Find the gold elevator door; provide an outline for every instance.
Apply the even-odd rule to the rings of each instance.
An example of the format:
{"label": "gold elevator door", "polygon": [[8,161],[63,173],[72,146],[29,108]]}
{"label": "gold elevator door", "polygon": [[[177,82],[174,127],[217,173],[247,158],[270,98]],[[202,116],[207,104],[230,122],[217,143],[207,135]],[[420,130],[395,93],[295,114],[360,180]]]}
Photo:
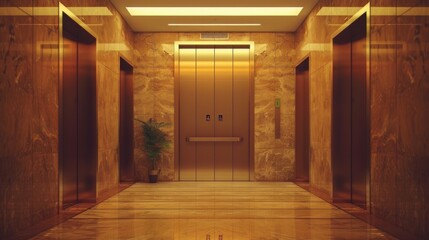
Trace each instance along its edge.
{"label": "gold elevator door", "polygon": [[249,139],[249,90],[250,68],[250,48],[245,46],[220,46],[212,47],[189,47],[179,48],[179,83],[180,87],[179,122],[180,151],[179,168],[179,180],[198,181],[248,181],[250,176]]}

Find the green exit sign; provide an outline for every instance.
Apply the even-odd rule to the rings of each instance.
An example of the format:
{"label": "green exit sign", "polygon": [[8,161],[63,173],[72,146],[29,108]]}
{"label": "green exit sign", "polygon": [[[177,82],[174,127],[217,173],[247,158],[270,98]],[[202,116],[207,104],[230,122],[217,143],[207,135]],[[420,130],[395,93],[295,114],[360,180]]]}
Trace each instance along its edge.
{"label": "green exit sign", "polygon": [[275,101],[275,108],[280,108],[281,103],[280,98],[276,98]]}

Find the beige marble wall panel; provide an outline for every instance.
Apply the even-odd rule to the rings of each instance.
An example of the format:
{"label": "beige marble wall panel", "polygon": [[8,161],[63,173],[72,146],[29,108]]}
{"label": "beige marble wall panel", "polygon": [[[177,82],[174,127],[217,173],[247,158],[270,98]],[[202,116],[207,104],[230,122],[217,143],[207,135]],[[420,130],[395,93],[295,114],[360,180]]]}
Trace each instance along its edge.
{"label": "beige marble wall panel", "polygon": [[33,203],[32,210],[32,223],[34,224],[44,220],[57,214],[58,210],[58,190],[59,192],[58,183],[58,153],[53,153],[51,154],[36,154],[33,156],[32,173],[33,178],[32,181],[32,194],[31,198]]}
{"label": "beige marble wall panel", "polygon": [[98,161],[97,184],[97,192],[99,197],[104,194],[108,191],[118,186],[119,180],[119,168],[118,170],[119,162],[118,151],[114,149],[115,150],[107,149],[100,149],[98,153]]}
{"label": "beige marble wall panel", "polygon": [[19,232],[23,228],[31,226],[32,222],[32,210],[33,206],[32,193],[32,182],[33,178],[32,167],[32,159],[33,157],[31,153],[21,153],[20,156],[8,157],[0,156],[1,168],[0,176],[1,178],[0,190],[3,196],[0,200],[0,204],[2,217],[2,224],[0,230],[0,237],[10,236]]}
{"label": "beige marble wall panel", "polygon": [[[135,39],[136,53],[135,100],[135,112],[137,118],[146,121],[150,118],[154,118],[158,121],[171,123],[171,126],[164,129],[170,136],[171,141],[173,140],[174,106],[174,42],[178,40],[178,34],[170,33],[163,33],[155,34],[150,33],[146,34],[137,34]],[[147,181],[147,172],[149,169],[149,164],[144,153],[141,149],[143,139],[141,126],[138,122],[136,125],[135,139],[136,143],[135,150],[135,172],[138,181]],[[174,179],[174,153],[172,144],[169,150],[162,157],[158,165],[162,169],[159,178],[162,181],[170,181]]]}
{"label": "beige marble wall panel", "polygon": [[295,170],[295,153],[294,149],[289,149],[276,148],[272,149],[255,149],[255,179],[258,181],[289,181],[294,178]]}
{"label": "beige marble wall panel", "polygon": [[[28,15],[12,17],[4,15],[0,16],[0,57],[2,61],[0,84],[0,108],[1,112],[0,139],[0,156],[1,160],[0,179],[0,188],[5,197],[0,199],[1,210],[0,237],[13,234],[33,223],[39,222],[55,214],[58,206],[58,34],[58,1],[30,0],[2,1],[0,7],[18,7],[25,10]],[[64,0],[64,5],[73,7],[106,6],[112,12],[112,16],[98,17],[81,16],[82,9],[76,11],[80,18],[96,32],[99,44],[107,44],[108,48],[99,48],[98,57],[99,69],[97,82],[101,93],[98,97],[99,103],[99,128],[100,149],[98,190],[102,191],[118,186],[118,160],[117,156],[118,138],[119,54],[132,61],[134,55],[132,54],[133,34],[122,18],[108,0],[74,1]],[[37,7],[50,7],[54,15],[40,15]],[[118,48],[120,44],[131,47],[129,49]]]}
{"label": "beige marble wall panel", "polygon": [[397,41],[402,43],[405,48],[398,53],[397,60],[398,87],[397,91],[398,115],[399,115],[398,122],[399,126],[398,137],[398,151],[413,156],[429,156],[429,128],[427,122],[429,118],[429,112],[427,108],[429,101],[428,96],[429,90],[428,72],[429,68],[427,61],[429,50],[425,45],[425,41],[429,38],[429,28],[420,23],[429,23],[429,18],[404,16],[398,18],[398,28]]}
{"label": "beige marble wall panel", "polygon": [[331,152],[331,129],[332,95],[331,64],[327,64],[322,68],[310,74],[310,179],[312,187],[313,187],[329,195],[331,194],[332,190]]}
{"label": "beige marble wall panel", "polygon": [[[0,219],[0,238],[18,232],[21,226],[26,228],[32,224],[32,217],[31,213],[32,205],[31,197],[32,193],[31,183],[32,179],[32,126],[33,90],[32,71],[33,65],[32,58],[33,42],[32,20],[30,16],[11,17],[3,15],[0,19],[0,110],[0,190],[1,194],[0,203]],[[4,6],[17,6],[10,2],[0,4]]]}
{"label": "beige marble wall panel", "polygon": [[42,25],[34,25],[34,29],[33,55],[34,73],[33,84],[34,82],[33,95],[33,131],[32,135],[34,151],[40,153],[58,153],[58,83],[59,51],[55,44],[58,40],[58,33],[57,29]]}
{"label": "beige marble wall panel", "polygon": [[56,44],[58,40],[58,28],[41,24],[34,24],[33,59],[34,68],[33,69],[33,107],[32,126],[33,155],[32,174],[33,172],[32,194],[33,208],[32,206],[33,224],[55,215],[58,210],[58,115],[58,65],[59,52]]}
{"label": "beige marble wall panel", "polygon": [[98,160],[97,183],[97,191],[99,194],[116,187],[119,181],[118,173],[119,173],[118,167],[119,123],[119,73],[112,71],[104,65],[98,63],[97,97],[98,117]]}
{"label": "beige marble wall panel", "polygon": [[383,219],[389,219],[393,223],[397,223],[397,200],[396,193],[392,186],[398,186],[397,182],[398,180],[396,172],[398,171],[397,166],[397,156],[393,153],[389,154],[377,153],[373,153],[371,156],[371,209],[374,215]]}
{"label": "beige marble wall panel", "polygon": [[[398,171],[397,164],[396,148],[397,140],[397,104],[396,100],[397,80],[396,71],[391,71],[396,68],[396,62],[397,52],[402,50],[395,47],[389,47],[387,45],[395,46],[396,42],[396,18],[393,16],[372,16],[371,21],[371,67],[371,153],[371,209],[375,215],[383,219],[387,219],[393,223],[397,223],[397,183],[398,179],[396,173]],[[378,1],[374,7],[391,6],[393,1]]]}
{"label": "beige marble wall panel", "polygon": [[398,171],[396,171],[397,180],[396,189],[397,189],[396,196],[396,213],[397,215],[396,224],[406,230],[425,239],[429,236],[427,217],[429,213],[427,203],[429,180],[427,176],[429,170],[428,163],[428,157],[421,157],[399,153],[397,156],[397,167]]}
{"label": "beige marble wall panel", "polygon": [[2,62],[0,74],[0,106],[2,123],[0,126],[0,156],[15,156],[23,152],[27,152],[31,151],[31,127],[32,93],[33,89],[32,76],[32,39],[33,37],[30,17],[11,17],[1,16],[0,33],[0,41],[1,45],[0,52],[0,57]]}
{"label": "beige marble wall panel", "polygon": [[[398,113],[397,152],[398,180],[397,191],[398,225],[424,238],[429,237],[428,221],[429,209],[426,203],[429,195],[429,179],[427,174],[429,170],[429,128],[427,123],[429,118],[429,111],[427,106],[429,106],[429,76],[428,72],[429,68],[428,62],[429,50],[425,43],[429,38],[428,17],[409,16],[407,13],[398,17],[397,22],[397,42],[402,43],[405,48],[398,52],[396,65],[397,73],[397,115]],[[428,3],[422,2],[418,7],[428,6]]]}
{"label": "beige marble wall panel", "polygon": [[97,88],[97,93],[99,97],[97,98],[98,116],[98,133],[99,131],[98,140],[98,145],[99,149],[106,149],[117,150],[118,146],[119,135],[119,127],[118,123],[119,115],[119,73],[113,72],[102,64],[98,64],[97,75],[98,73]]}
{"label": "beige marble wall panel", "polygon": [[[427,99],[428,94],[427,81],[427,49],[423,43],[428,40],[426,17],[395,16],[395,13],[401,13],[396,7],[409,7],[409,13],[414,6],[422,7],[428,5],[427,1],[379,0],[371,0],[372,10],[384,10],[386,15],[371,15],[371,153],[371,208],[374,214],[419,236],[427,237],[427,221],[423,216],[427,216],[428,208],[422,204],[427,195],[428,183],[426,175],[428,164],[428,129],[423,122],[428,122]],[[361,7],[369,1],[357,1],[321,0],[296,33],[297,51],[297,61],[307,55],[310,55],[310,94],[311,138],[310,142],[311,152],[311,187],[330,193],[332,180],[330,169],[331,158],[330,153],[330,124],[332,89],[331,36],[348,18],[343,16],[320,16],[316,14],[322,7]]]}
{"label": "beige marble wall panel", "polygon": [[[294,156],[294,148],[295,144],[294,135],[294,130],[295,120],[294,116],[295,106],[295,90],[293,60],[295,56],[294,45],[295,47],[295,39],[292,34],[282,33],[251,33],[251,40],[255,42],[255,152],[255,180],[276,181],[292,180],[294,177],[294,166],[295,162],[294,157],[290,158],[291,155]],[[276,98],[280,98],[281,102],[281,139],[275,139],[274,113],[275,109],[274,103]]]}
{"label": "beige marble wall panel", "polygon": [[396,68],[396,57],[398,49],[386,47],[388,43],[395,46],[396,42],[396,25],[387,24],[389,25],[380,25],[372,26],[371,31],[371,37],[373,44],[371,51],[371,138],[371,151],[375,153],[393,153],[396,151],[397,134],[396,132],[397,128],[396,90],[396,71],[391,71]]}
{"label": "beige marble wall panel", "polygon": [[332,177],[331,154],[331,150],[324,148],[316,148],[310,147],[310,159],[311,163],[310,168],[310,180],[311,188],[318,190],[319,192],[323,192],[326,196],[330,196],[332,193]]}

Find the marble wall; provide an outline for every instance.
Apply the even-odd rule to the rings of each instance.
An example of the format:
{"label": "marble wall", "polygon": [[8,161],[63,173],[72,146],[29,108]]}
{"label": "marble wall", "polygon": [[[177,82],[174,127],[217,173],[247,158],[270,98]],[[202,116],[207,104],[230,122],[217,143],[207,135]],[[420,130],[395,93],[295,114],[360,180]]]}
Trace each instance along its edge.
{"label": "marble wall", "polygon": [[[428,10],[420,7],[428,7],[427,1],[417,0],[410,1],[394,0],[371,0],[370,36],[371,46],[370,52],[371,112],[371,183],[370,188],[371,210],[374,215],[396,225],[417,236],[425,238],[429,237],[429,209],[427,205],[429,193],[429,180],[428,176],[429,160],[428,146],[429,142],[429,128],[427,122],[429,118],[428,102],[429,90],[428,64],[427,59],[429,52],[427,44],[428,38]],[[297,60],[310,55],[310,94],[311,168],[310,185],[314,189],[332,197],[332,180],[330,148],[331,142],[332,56],[331,41],[332,35],[358,8],[363,6],[369,1],[353,0],[347,1],[321,0],[296,33],[297,51]],[[336,16],[339,12],[332,11],[325,15],[317,13],[324,7],[340,7],[346,7],[342,16]]]}
{"label": "marble wall", "polygon": [[[424,238],[429,238],[429,209],[427,205],[429,193],[429,128],[427,122],[429,118],[428,47],[429,30],[428,9],[429,2],[422,0],[371,0],[371,58],[371,210],[374,215]],[[5,14],[0,15],[0,140],[0,238],[11,235],[33,224],[56,214],[58,210],[58,24],[58,0],[7,0],[0,2],[0,7],[10,7]],[[331,42],[332,34],[359,8],[366,4],[369,0],[320,0],[308,17],[295,33],[231,33],[230,40],[255,41],[255,178],[259,181],[285,181],[294,179],[294,96],[295,91],[294,64],[306,56],[310,57],[310,187],[332,197],[331,145],[332,81],[332,57]],[[98,42],[97,64],[98,149],[97,192],[99,196],[118,185],[119,57],[126,57],[134,65],[135,117],[144,120],[153,117],[161,121],[174,122],[174,41],[199,40],[198,33],[145,33],[133,34],[121,17],[108,0],[64,0],[62,4],[72,9],[97,34]],[[142,141],[140,125],[135,124],[135,170],[137,181],[147,181],[147,164],[138,146]],[[174,180],[174,150],[170,149],[162,158],[161,180]],[[274,98],[282,98],[281,117],[282,139],[274,139]],[[84,15],[85,6],[106,7],[108,15]],[[318,13],[326,7],[343,7],[341,16],[334,10]],[[171,125],[167,130],[172,140],[175,126]]]}
{"label": "marble wall", "polygon": [[[429,56],[429,49],[427,45],[429,37],[429,17],[428,2],[417,0],[409,1],[391,0],[389,1],[373,1],[372,10],[380,7],[396,9],[391,16],[373,16],[371,24],[371,37],[374,44],[371,49],[371,61],[372,103],[371,108],[372,132],[371,137],[372,157],[371,161],[372,167],[372,208],[375,215],[391,221],[399,226],[423,237],[429,238],[429,209],[427,205],[429,194],[429,127],[427,123],[429,118],[429,66],[427,60]],[[415,11],[422,7],[427,7],[417,15]]]}
{"label": "marble wall", "polygon": [[[58,1],[27,0],[15,1],[8,0],[0,2],[0,7],[9,7],[7,12],[0,15],[0,57],[1,61],[0,84],[0,172],[0,238],[12,235],[22,229],[55,215],[58,211],[58,79],[59,75],[58,24]],[[61,2],[68,7],[76,7],[72,10],[97,34],[98,44],[97,61],[98,121],[98,148],[97,194],[100,195],[118,185],[118,129],[119,107],[119,54],[132,61],[133,57],[132,51],[133,33],[108,0],[75,1],[66,0]],[[85,6],[97,7],[106,7],[108,15],[100,16],[84,16]]]}
{"label": "marble wall", "polygon": [[[294,179],[294,104],[295,86],[293,62],[295,52],[294,47],[295,43],[294,34],[288,33],[230,33],[230,41],[255,41],[255,47],[255,154],[254,158],[255,168],[255,179],[261,181],[285,181]],[[145,120],[154,116],[159,121],[174,123],[174,41],[200,41],[200,33],[137,33],[135,39],[135,60],[136,64],[135,73],[135,117]],[[141,135],[140,126],[136,124],[136,138],[135,161],[137,179],[141,181],[147,180],[147,163],[143,154],[139,147],[141,143]],[[172,147],[163,157],[161,161],[161,180],[174,180],[174,151]],[[280,98],[282,102],[281,115],[281,139],[275,139],[274,132],[274,98]],[[171,125],[167,130],[172,140],[175,126]]]}

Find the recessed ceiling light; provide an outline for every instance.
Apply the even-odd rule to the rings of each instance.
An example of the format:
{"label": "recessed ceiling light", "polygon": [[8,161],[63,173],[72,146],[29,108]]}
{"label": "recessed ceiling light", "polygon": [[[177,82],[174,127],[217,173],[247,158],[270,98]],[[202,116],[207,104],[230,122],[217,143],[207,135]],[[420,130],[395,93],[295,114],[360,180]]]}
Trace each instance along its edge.
{"label": "recessed ceiling light", "polygon": [[257,23],[246,24],[236,23],[208,23],[210,24],[202,23],[194,23],[196,24],[190,23],[192,24],[184,23],[170,23],[172,24],[168,24],[168,26],[177,26],[181,27],[196,26],[223,26],[227,27],[242,26],[250,26],[248,27],[257,26],[261,26],[261,24]]}
{"label": "recessed ceiling light", "polygon": [[302,7],[126,7],[131,16],[298,16],[302,9]]}

